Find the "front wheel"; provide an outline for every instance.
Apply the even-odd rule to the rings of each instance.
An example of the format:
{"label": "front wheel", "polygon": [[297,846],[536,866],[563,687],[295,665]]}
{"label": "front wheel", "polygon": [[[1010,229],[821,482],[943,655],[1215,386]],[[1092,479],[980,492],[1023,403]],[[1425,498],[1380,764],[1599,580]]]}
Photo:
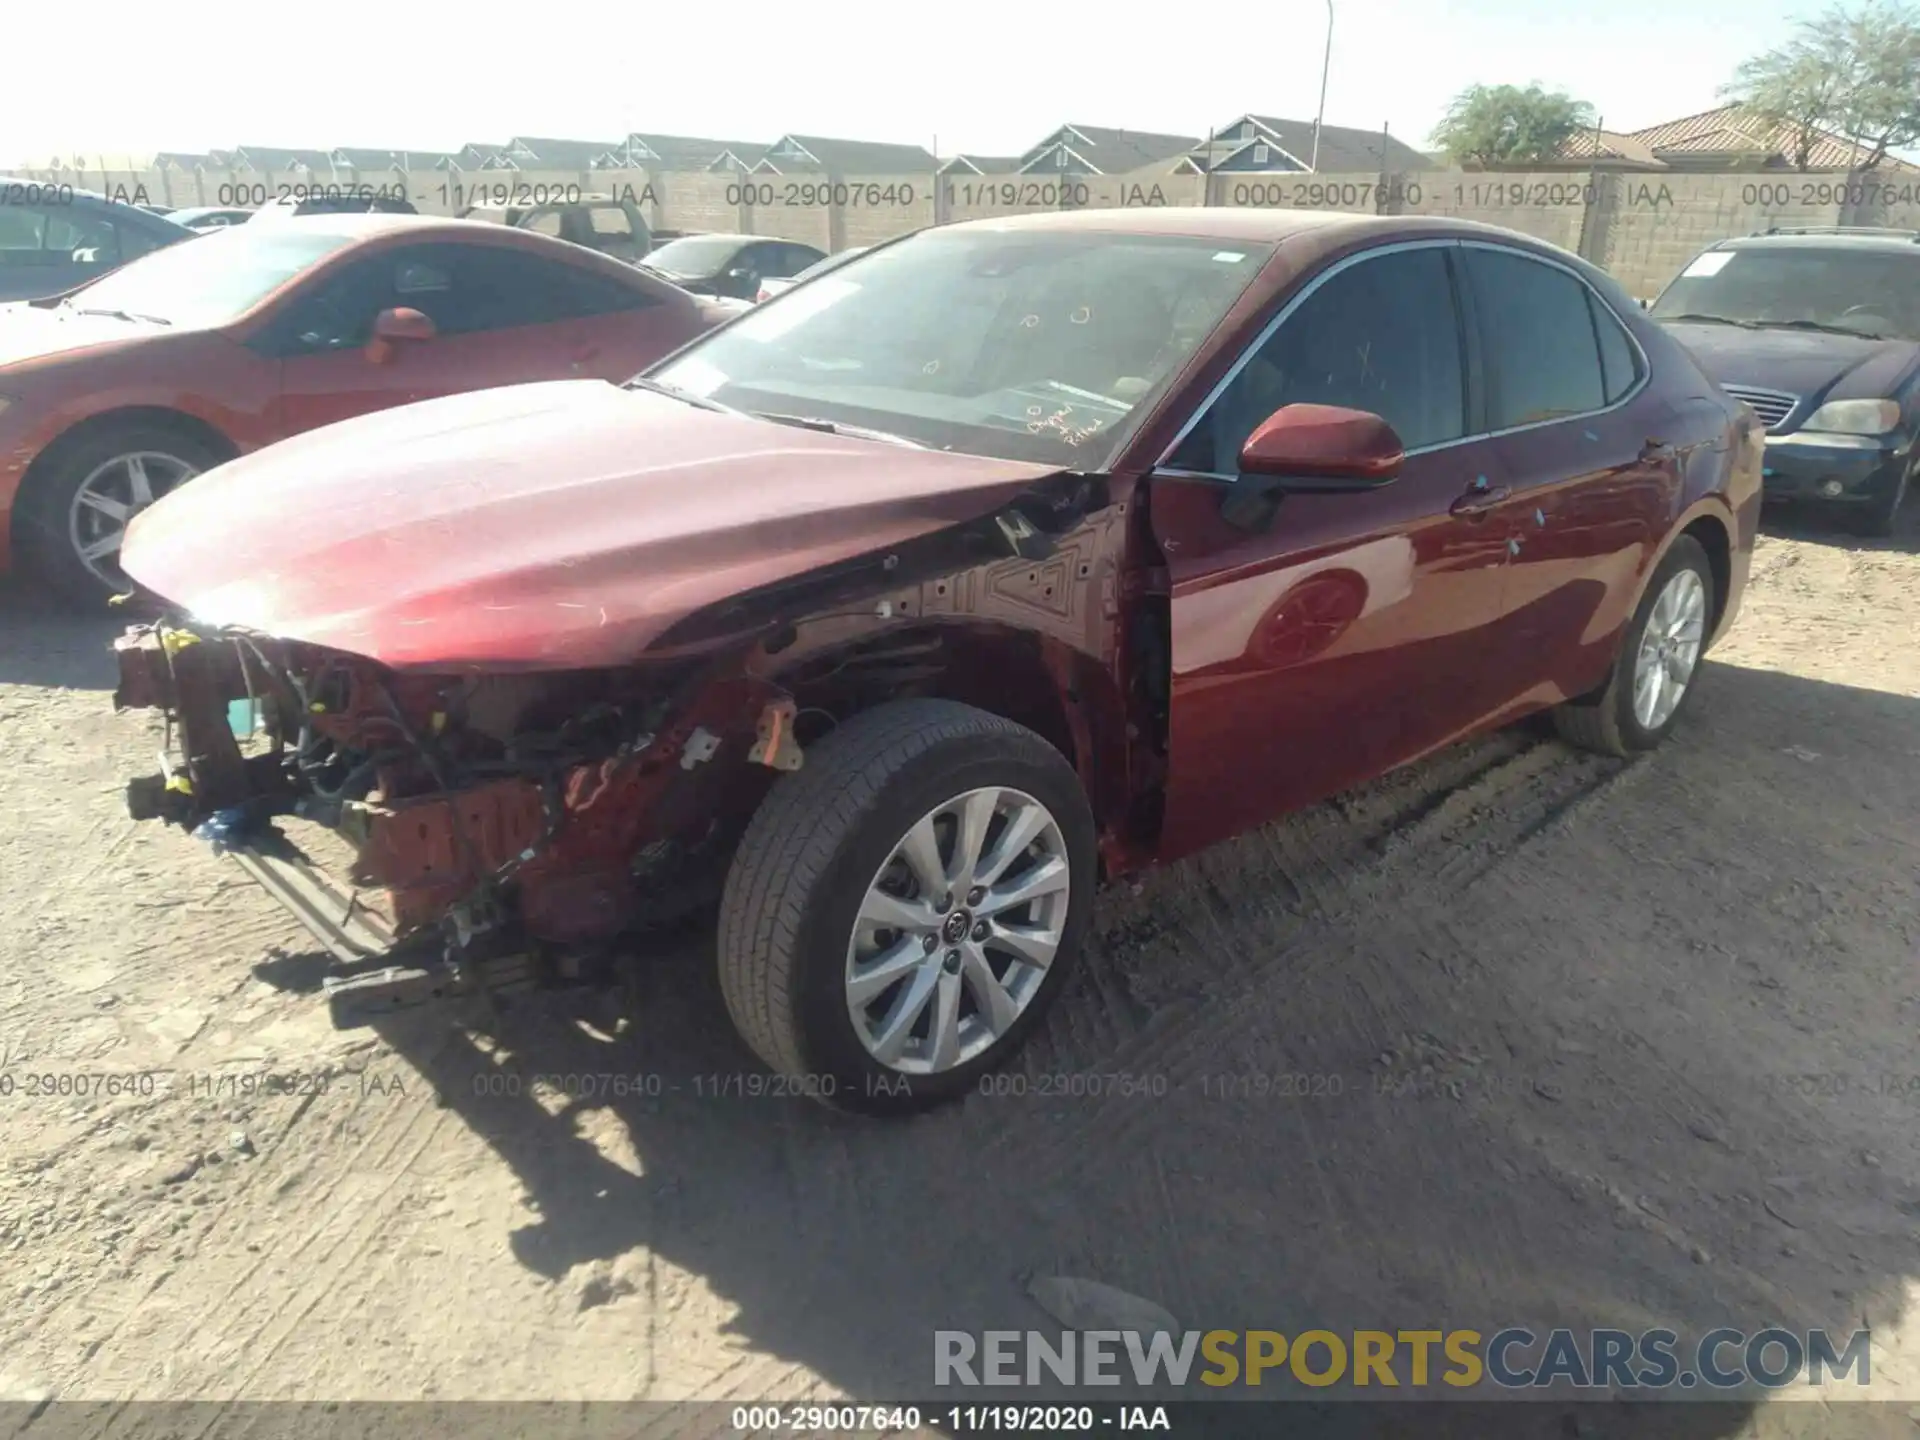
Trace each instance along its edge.
{"label": "front wheel", "polygon": [[1622,757],[1652,749],[1672,730],[1691,691],[1698,664],[1704,652],[1715,609],[1715,585],[1706,550],[1690,535],[1681,535],[1659,565],[1626,632],[1612,675],[1599,695],[1561,705],[1553,713],[1562,738],[1583,748]]}
{"label": "front wheel", "polygon": [[851,718],[808,751],[804,769],[776,784],[746,829],[726,883],[717,938],[722,991],[733,1022],[758,1056],[799,1090],[840,1108],[879,1114],[920,1110],[962,1094],[1015,1052],[1061,987],[1087,922],[1095,871],[1095,825],[1077,774],[1057,749],[1028,729],[978,709],[941,699],[893,703]]}
{"label": "front wheel", "polygon": [[196,439],[162,425],[136,423],[115,426],[75,440],[36,474],[22,500],[18,519],[24,523],[25,559],[48,588],[80,607],[100,605],[129,584],[119,565],[119,553],[132,518],[165,495],[222,460]]}

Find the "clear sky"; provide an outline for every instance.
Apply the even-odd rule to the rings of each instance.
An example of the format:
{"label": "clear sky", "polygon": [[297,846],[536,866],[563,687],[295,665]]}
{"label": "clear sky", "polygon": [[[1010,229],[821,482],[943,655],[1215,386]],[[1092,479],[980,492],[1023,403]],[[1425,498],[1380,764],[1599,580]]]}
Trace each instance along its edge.
{"label": "clear sky", "polygon": [[[784,131],[935,144],[941,152],[1018,153],[1063,121],[1198,135],[1247,111],[1311,120],[1319,97],[1326,0],[1213,0],[1206,4],[1070,4],[1055,0],[974,0],[941,8],[879,0],[706,4],[680,0],[509,6],[480,0],[332,0],[322,5],[234,0],[44,5],[19,0],[4,21],[8,73],[0,87],[0,159],[237,146],[367,146],[444,150],[519,134],[614,141],[632,129],[768,142]],[[1451,95],[1470,83],[1547,83],[1595,104],[1608,129],[1633,129],[1710,107],[1738,60],[1783,41],[1794,18],[1819,6],[1762,0],[1477,0],[1336,0],[1327,121],[1393,133],[1422,147]]]}

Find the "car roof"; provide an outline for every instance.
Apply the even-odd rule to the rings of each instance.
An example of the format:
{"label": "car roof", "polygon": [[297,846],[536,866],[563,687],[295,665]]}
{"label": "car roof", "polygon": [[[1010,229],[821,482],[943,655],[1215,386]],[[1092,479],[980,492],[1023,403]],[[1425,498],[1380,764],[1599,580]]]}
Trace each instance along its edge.
{"label": "car roof", "polygon": [[[573,263],[627,276],[634,268],[594,251],[532,230],[487,221],[401,213],[350,212],[279,218],[261,229],[283,234],[292,229],[340,237],[352,242],[369,242],[391,235],[403,235],[422,242],[476,240],[484,243],[546,252]],[[231,227],[236,231],[252,231],[252,225]]]}
{"label": "car roof", "polygon": [[[783,237],[724,232],[699,232],[676,236],[663,243],[663,247],[681,240],[699,240],[722,241],[743,244],[772,240],[781,242],[805,245],[807,242],[789,241]],[[806,248],[818,248],[812,246]]]}
{"label": "car roof", "polygon": [[1711,249],[1832,249],[1903,252],[1920,259],[1920,231],[1833,228],[1770,232],[1724,240]]}
{"label": "car roof", "polygon": [[[293,229],[345,238],[356,243],[372,242],[390,235],[400,235],[422,243],[471,241],[534,252],[642,286],[650,282],[639,269],[593,249],[523,228],[488,221],[410,214],[353,212],[289,217],[260,228],[281,235]],[[237,226],[222,234],[249,231],[252,226]]]}
{"label": "car roof", "polygon": [[499,235],[504,227],[481,222],[407,213],[347,211],[275,218],[273,229],[296,225],[307,231],[334,234],[359,239],[399,231],[449,230],[457,233],[482,232],[491,235]]}

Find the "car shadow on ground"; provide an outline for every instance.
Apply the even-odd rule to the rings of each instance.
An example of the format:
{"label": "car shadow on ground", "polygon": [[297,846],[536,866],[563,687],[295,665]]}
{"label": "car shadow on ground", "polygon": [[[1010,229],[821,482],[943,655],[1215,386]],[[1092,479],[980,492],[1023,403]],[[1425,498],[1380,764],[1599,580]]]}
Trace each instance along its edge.
{"label": "car shadow on ground", "polygon": [[[492,1053],[434,1011],[388,1016],[379,1031],[516,1174],[539,1218],[508,1237],[519,1263],[601,1305],[645,1289],[655,1260],[696,1276],[737,1311],[732,1395],[769,1396],[796,1364],[861,1400],[1009,1401],[1048,1393],[933,1388],[934,1330],[1058,1330],[1025,1289],[1035,1275],[1095,1278],[1162,1304],[1184,1329],[1377,1330],[1667,1326],[1694,1340],[1713,1327],[1852,1330],[1901,1320],[1920,1199],[1913,1050],[1920,887],[1907,860],[1920,807],[1920,764],[1888,769],[1886,755],[1920,752],[1920,701],[1713,663],[1682,728],[1658,754],[1626,767],[1521,730],[1486,738],[1102,897],[1084,966],[1016,1068],[956,1106],[902,1123],[866,1122],[778,1093],[726,1023],[706,933],[692,930],[644,957],[617,1036],[607,997],[562,994],[521,1003],[500,1020]],[[1297,1401],[1258,1416],[1260,1434],[1732,1436],[1753,1418],[1749,1403],[1606,1408],[1574,1417],[1568,1404],[1414,1409],[1337,1403],[1286,1379],[1231,1396]],[[1822,1436],[1880,1433],[1905,1407],[1823,1408]],[[598,1096],[551,1108],[533,1095],[535,1075],[583,1077]],[[1252,1433],[1253,1415],[1221,1400],[1208,1433]]]}
{"label": "car shadow on ground", "polygon": [[1847,516],[1828,507],[1806,502],[1768,504],[1762,511],[1761,533],[1785,539],[1865,550],[1881,550],[1909,554],[1920,553],[1920,491],[1910,495],[1900,511],[1892,534],[1885,537],[1866,537],[1849,528]]}
{"label": "car shadow on ground", "polygon": [[0,684],[111,691],[117,682],[117,670],[111,648],[113,640],[136,616],[119,614],[78,614],[29,589],[17,580],[0,580]]}

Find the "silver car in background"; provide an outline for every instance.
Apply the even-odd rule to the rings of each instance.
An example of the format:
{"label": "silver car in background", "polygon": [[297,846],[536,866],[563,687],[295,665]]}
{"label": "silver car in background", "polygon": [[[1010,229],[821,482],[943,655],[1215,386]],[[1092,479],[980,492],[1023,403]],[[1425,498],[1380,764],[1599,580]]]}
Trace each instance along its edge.
{"label": "silver car in background", "polygon": [[871,247],[860,246],[843,250],[820,261],[790,278],[769,278],[762,280],[755,298],[755,303],[762,303],[807,280],[830,271],[863,253]]}

